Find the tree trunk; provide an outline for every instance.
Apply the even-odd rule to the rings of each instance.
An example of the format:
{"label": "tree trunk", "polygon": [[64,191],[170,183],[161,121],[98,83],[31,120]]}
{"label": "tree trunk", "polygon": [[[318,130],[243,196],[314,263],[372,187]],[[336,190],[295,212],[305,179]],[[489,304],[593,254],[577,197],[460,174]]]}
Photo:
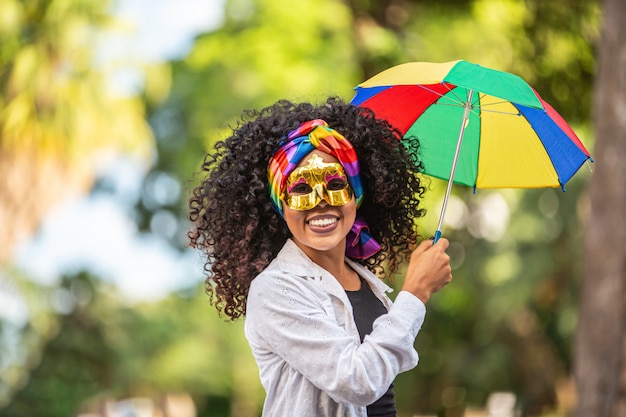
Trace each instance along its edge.
{"label": "tree trunk", "polygon": [[598,69],[594,94],[594,119],[596,138],[594,171],[590,183],[590,214],[586,227],[584,264],[579,323],[576,339],[574,362],[574,375],[576,380],[578,396],[577,417],[626,417],[626,223],[624,219],[626,214],[626,3],[622,0],[604,0],[603,5],[603,31],[598,58]]}

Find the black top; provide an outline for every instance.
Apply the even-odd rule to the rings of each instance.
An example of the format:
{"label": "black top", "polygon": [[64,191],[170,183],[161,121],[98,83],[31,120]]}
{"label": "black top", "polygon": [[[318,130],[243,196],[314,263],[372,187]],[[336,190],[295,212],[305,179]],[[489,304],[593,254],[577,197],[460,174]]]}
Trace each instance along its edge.
{"label": "black top", "polygon": [[[380,316],[388,312],[381,300],[377,298],[367,283],[361,277],[361,288],[356,291],[345,291],[352,305],[355,322],[362,342],[367,334],[371,333],[373,326],[373,322]],[[395,395],[392,384],[384,395],[379,399],[367,407],[367,415],[370,417],[396,417]]]}

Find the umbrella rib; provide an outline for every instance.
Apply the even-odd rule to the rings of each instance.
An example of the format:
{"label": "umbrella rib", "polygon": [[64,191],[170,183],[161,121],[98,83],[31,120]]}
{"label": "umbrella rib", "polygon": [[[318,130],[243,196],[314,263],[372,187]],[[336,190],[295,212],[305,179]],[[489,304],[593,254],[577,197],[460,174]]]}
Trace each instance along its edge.
{"label": "umbrella rib", "polygon": [[[458,86],[454,89],[450,89],[447,84],[444,84],[447,89],[448,87],[448,92],[452,94],[454,98],[456,98],[458,106],[459,105],[464,106],[467,101],[467,98],[463,98],[454,91],[457,88],[465,88],[463,87],[458,87]],[[446,94],[445,97],[454,103],[454,102],[448,94]],[[473,109],[473,103],[471,103],[470,109]],[[442,94],[442,98],[444,97]]]}
{"label": "umbrella rib", "polygon": [[[490,113],[509,115],[520,116],[520,112],[519,111],[514,113],[512,112],[501,111],[495,110],[490,110],[489,107],[492,106],[502,105],[503,104],[510,103],[510,101],[506,100],[502,100],[500,101],[494,102],[486,104],[482,104],[480,105],[481,111],[486,112],[492,112]],[[481,98],[487,96],[487,94],[481,93],[480,96]],[[480,99],[476,100],[479,101]]]}
{"label": "umbrella rib", "polygon": [[463,107],[463,104],[465,103],[460,102],[456,103],[456,102],[447,103],[443,103],[438,101],[439,102],[432,103],[435,105],[442,106],[459,107]]}
{"label": "umbrella rib", "polygon": [[[417,86],[427,91],[440,97],[441,98],[445,97],[449,99],[453,103],[455,102],[446,94],[443,94],[437,91],[431,89],[422,84],[417,84]],[[463,100],[457,95],[453,92],[454,97],[456,97],[458,101],[458,104],[463,104]],[[448,90],[448,92],[452,92],[453,89],[449,88],[447,84],[443,83],[444,85]],[[448,104],[450,105],[454,105],[455,104]]]}
{"label": "umbrella rib", "polygon": [[[445,84],[443,85],[448,89],[448,93],[444,94],[427,87],[424,85],[418,84],[417,86],[425,90],[442,98],[446,98],[451,102],[447,103],[444,103],[439,100],[432,104],[443,106],[452,106],[456,107],[463,106],[465,102],[460,96]],[[484,105],[479,104],[482,97],[487,95],[483,93],[480,93],[477,98],[474,99],[470,107],[470,111],[477,116],[479,116],[481,112],[490,112],[495,114],[499,114],[516,116],[520,116],[519,112],[515,113],[488,109],[487,107],[507,103],[507,101],[505,100]],[[452,97],[447,94],[452,93]],[[456,98],[456,103],[453,99]],[[481,110],[474,110],[479,109]]]}
{"label": "umbrella rib", "polygon": [[[429,88],[422,84],[418,84],[417,86],[423,89],[440,97],[441,98],[445,98],[451,102],[449,103],[443,103],[438,100],[435,104],[439,105],[458,106],[464,106],[467,101],[467,98],[463,98],[453,90],[460,89],[470,90],[464,87],[455,86],[455,88],[450,88],[448,83],[442,83],[446,88],[449,91],[445,94],[440,93]],[[473,109],[479,106],[475,105],[480,102],[480,97],[478,97],[470,104],[470,111],[474,112]],[[478,114],[478,112],[475,113]]]}
{"label": "umbrella rib", "polygon": [[[482,112],[515,116],[520,116],[519,112],[514,113],[512,112],[501,111],[488,109],[484,107],[480,107],[472,105],[470,111],[474,114],[478,116]],[[463,103],[444,103],[438,102],[434,105],[443,106],[462,107]],[[481,109],[479,111],[475,109]]]}
{"label": "umbrella rib", "polygon": [[519,116],[522,115],[518,112],[515,113],[511,112],[502,111],[494,110],[487,109],[483,107],[481,107],[481,111],[490,113],[515,116]]}

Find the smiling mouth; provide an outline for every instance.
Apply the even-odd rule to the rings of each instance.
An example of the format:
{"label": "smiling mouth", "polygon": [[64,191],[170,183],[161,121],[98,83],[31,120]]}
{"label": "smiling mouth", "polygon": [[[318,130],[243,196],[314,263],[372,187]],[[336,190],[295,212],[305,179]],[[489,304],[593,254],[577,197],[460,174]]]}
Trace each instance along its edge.
{"label": "smiling mouth", "polygon": [[308,221],[308,225],[315,227],[327,227],[332,225],[338,222],[338,218],[332,217],[330,218],[312,219]]}

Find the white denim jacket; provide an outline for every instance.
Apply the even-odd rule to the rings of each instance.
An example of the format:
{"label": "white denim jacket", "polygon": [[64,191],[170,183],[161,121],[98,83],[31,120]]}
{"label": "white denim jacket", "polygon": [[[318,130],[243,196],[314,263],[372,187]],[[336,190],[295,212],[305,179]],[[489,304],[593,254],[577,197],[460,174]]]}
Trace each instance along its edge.
{"label": "white denim jacket", "polygon": [[425,317],[425,306],[416,296],[401,290],[393,304],[385,293],[392,290],[367,269],[347,259],[350,266],[367,281],[375,294],[383,301],[389,312],[375,320],[371,335],[366,336],[362,344],[353,318],[352,306],[344,290],[331,274],[310,260],[292,241],[288,240],[272,263],[252,281],[247,301],[245,333],[259,368],[261,382],[266,392],[263,417],[276,417],[366,416],[366,407],[384,394],[399,373],[417,366],[418,355],[412,345]]}

